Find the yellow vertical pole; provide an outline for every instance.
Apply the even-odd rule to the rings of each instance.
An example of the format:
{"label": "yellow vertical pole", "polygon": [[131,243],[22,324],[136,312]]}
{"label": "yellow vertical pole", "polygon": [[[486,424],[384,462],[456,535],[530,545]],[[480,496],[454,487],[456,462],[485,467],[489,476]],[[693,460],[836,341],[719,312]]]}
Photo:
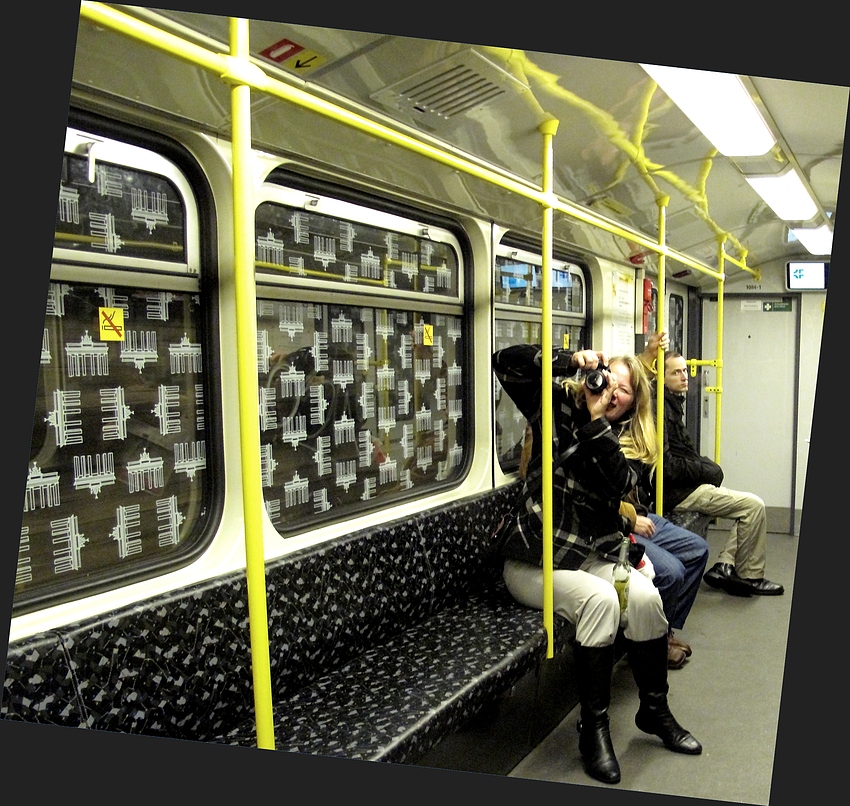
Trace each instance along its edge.
{"label": "yellow vertical pole", "polygon": [[[659,347],[657,356],[656,369],[656,425],[658,448],[659,452],[656,467],[656,512],[659,516],[663,515],[663,452],[664,440],[664,389],[665,351]],[[666,270],[666,257],[663,251],[658,253],[658,308],[656,320],[656,329],[659,333],[664,330],[665,324]],[[666,243],[666,209],[671,197],[665,195],[657,198],[658,212],[658,237],[659,245],[663,247]]]}
{"label": "yellow vertical pole", "polygon": [[[543,618],[548,637],[547,657],[551,659],[554,655],[553,579],[553,536],[552,513],[553,467],[553,435],[552,431],[553,379],[551,358],[553,349],[551,284],[552,262],[553,205],[544,201],[543,208],[542,252],[542,322],[541,326],[542,370],[541,426],[542,436],[542,497],[543,519]],[[544,194],[553,195],[553,164],[552,141],[558,127],[558,120],[550,119],[540,125],[539,130],[543,136],[543,156],[542,189]]]}
{"label": "yellow vertical pole", "polygon": [[[231,89],[233,128],[233,194],[237,361],[243,503],[246,549],[246,562],[253,683],[258,748],[274,750],[265,572],[263,540],[258,388],[256,362],[256,291],[254,275],[254,223],[252,175],[250,87],[236,80]],[[249,63],[248,20],[230,18],[231,57],[237,61],[232,72],[239,75],[239,59]]]}
{"label": "yellow vertical pole", "polygon": [[721,275],[718,279],[718,295],[716,349],[716,391],[715,434],[715,452],[714,461],[719,464],[721,453],[722,387],[723,351],[725,264],[725,251],[724,246],[727,235],[723,235],[720,240],[718,267]]}

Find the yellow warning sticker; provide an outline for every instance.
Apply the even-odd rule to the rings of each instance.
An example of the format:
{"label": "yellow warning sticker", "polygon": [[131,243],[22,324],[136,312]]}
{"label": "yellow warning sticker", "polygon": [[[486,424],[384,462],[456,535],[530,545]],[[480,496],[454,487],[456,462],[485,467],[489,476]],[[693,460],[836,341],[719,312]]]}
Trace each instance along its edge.
{"label": "yellow warning sticker", "polygon": [[101,340],[105,340],[124,341],[124,310],[121,308],[111,308],[101,307],[99,310],[99,330]]}
{"label": "yellow warning sticker", "polygon": [[303,74],[312,70],[324,64],[328,60],[319,54],[307,49],[302,49],[296,54],[285,60],[280,62],[281,66],[298,74]]}

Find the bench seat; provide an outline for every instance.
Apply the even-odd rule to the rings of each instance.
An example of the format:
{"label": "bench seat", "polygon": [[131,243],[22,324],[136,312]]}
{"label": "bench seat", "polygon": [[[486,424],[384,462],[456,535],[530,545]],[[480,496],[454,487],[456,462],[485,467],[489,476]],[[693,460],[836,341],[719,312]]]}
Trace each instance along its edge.
{"label": "bench seat", "polygon": [[[462,726],[484,706],[509,688],[538,664],[545,654],[546,640],[539,612],[515,607],[500,597],[473,595],[328,673],[275,706],[273,712],[276,750],[401,763],[419,757],[448,733]],[[225,737],[230,743],[255,744],[253,722]]]}
{"label": "bench seat", "polygon": [[[414,761],[528,675],[535,675],[547,651],[541,612],[520,606],[510,596],[488,556],[488,537],[515,494],[511,485],[389,524],[299,550],[266,565],[273,720],[276,750],[395,762]],[[237,745],[256,746],[246,581],[243,573],[234,573],[15,643],[9,649],[0,716],[4,718]],[[563,649],[575,634],[571,625],[556,616],[556,648]]]}
{"label": "bench seat", "polygon": [[710,526],[714,521],[714,517],[697,511],[692,511],[672,510],[671,512],[665,513],[664,517],[672,523],[700,535],[705,538]]}

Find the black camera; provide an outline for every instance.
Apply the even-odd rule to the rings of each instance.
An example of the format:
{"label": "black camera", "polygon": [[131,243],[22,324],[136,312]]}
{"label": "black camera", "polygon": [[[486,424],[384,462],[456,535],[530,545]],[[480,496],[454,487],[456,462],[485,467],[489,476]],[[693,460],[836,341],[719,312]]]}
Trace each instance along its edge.
{"label": "black camera", "polygon": [[609,367],[601,363],[597,368],[588,372],[585,377],[585,384],[588,392],[595,395],[600,394],[608,385],[608,381],[602,370],[608,371]]}

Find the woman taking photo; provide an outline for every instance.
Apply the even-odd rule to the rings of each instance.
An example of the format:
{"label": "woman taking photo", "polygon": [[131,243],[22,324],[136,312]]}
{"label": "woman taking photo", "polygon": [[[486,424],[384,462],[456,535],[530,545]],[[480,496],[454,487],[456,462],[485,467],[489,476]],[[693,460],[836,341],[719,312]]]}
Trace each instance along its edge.
{"label": "woman taking photo", "polygon": [[[554,382],[552,406],[552,507],[554,611],[576,627],[575,652],[581,715],[579,747],[587,774],[604,783],[619,783],[620,771],[610,738],[608,712],[616,633],[621,623],[621,610],[611,574],[623,536],[629,532],[629,522],[621,515],[620,504],[637,484],[639,463],[654,465],[658,454],[648,380],[639,360],[631,355],[607,360],[604,352],[555,350],[551,358]],[[512,596],[522,604],[543,609],[542,410],[542,351],[538,345],[517,345],[495,352],[492,366],[501,385],[527,419],[534,435],[521,499],[502,547],[505,583]],[[649,578],[631,568],[627,609],[622,615],[628,657],[639,692],[640,706],[634,722],[641,731],[660,737],[666,747],[679,753],[700,754],[701,744],[673,718],[667,702],[667,623],[659,593]],[[594,394],[587,388],[586,373],[579,381],[567,376],[599,368],[606,385]]]}

